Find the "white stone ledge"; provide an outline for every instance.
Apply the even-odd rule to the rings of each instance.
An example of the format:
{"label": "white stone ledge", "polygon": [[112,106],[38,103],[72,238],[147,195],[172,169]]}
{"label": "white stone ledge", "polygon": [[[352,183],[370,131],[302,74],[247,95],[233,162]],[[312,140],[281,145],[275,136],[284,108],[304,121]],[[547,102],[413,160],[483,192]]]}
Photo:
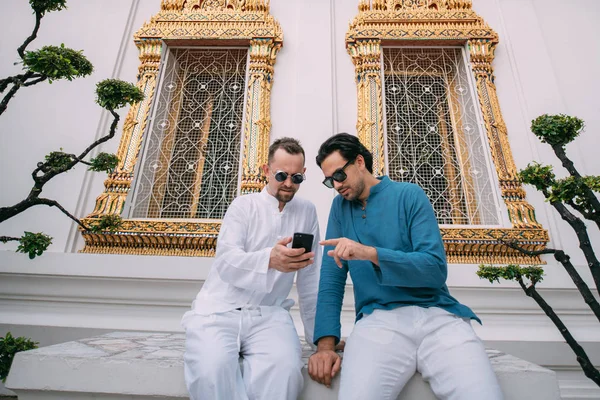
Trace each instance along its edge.
{"label": "white stone ledge", "polygon": [[[9,250],[0,250],[0,273],[10,273],[30,275],[40,274],[66,276],[107,277],[117,277],[137,279],[202,280],[206,279],[215,258],[199,257],[151,256],[70,253],[56,252],[47,252],[41,257],[31,260],[25,255]],[[479,288],[501,287],[521,290],[517,283],[504,281],[501,285],[488,283],[475,275],[479,264],[448,264],[448,287]],[[555,260],[549,258],[544,280],[537,287],[547,289],[575,289],[574,285],[565,271]],[[593,280],[586,264],[576,264],[575,266],[588,284],[593,285]]]}
{"label": "white stone ledge", "polygon": [[[114,332],[109,334],[20,353],[16,355],[6,386],[18,394],[20,400],[83,400],[100,399],[104,400],[143,399],[183,399],[188,398],[183,378],[184,334]],[[502,387],[506,400],[547,400],[560,399],[555,372],[494,350],[488,350],[488,354]],[[311,400],[317,399],[322,400],[336,399],[340,379],[335,379],[330,390],[308,378],[304,367],[305,387],[300,399]],[[409,382],[398,399],[435,400],[428,384],[417,374]],[[304,355],[306,359],[311,352],[307,349]]]}
{"label": "white stone ledge", "polygon": [[[112,255],[51,253],[29,261],[26,256],[7,251],[0,251],[0,328],[0,334],[5,326],[22,326],[35,324],[41,326],[95,329],[176,332],[181,330],[179,320],[201,287],[213,261],[209,258],[171,257],[148,257]],[[521,289],[504,284],[490,286],[486,281],[478,280],[478,286],[472,286],[466,277],[474,274],[470,265],[450,265],[450,275],[465,277],[454,281],[461,286],[449,284],[452,295],[473,309],[484,322],[484,326],[474,325],[475,330],[484,341],[545,341],[563,343],[563,338],[537,305],[523,294]],[[543,287],[540,291],[569,327],[573,335],[583,342],[600,342],[600,332],[597,328],[597,321],[576,289]],[[354,303],[353,288],[350,281],[346,289],[342,313],[342,335],[347,336],[354,325]],[[298,310],[296,306],[292,311],[295,320],[299,326]],[[297,297],[294,289],[290,297]]]}

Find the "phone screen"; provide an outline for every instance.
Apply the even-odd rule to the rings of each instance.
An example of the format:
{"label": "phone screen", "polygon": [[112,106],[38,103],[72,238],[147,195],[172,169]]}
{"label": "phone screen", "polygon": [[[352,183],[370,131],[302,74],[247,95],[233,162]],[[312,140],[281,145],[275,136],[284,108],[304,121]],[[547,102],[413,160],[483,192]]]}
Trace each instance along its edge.
{"label": "phone screen", "polygon": [[292,244],[292,248],[303,248],[305,249],[305,253],[311,251],[314,238],[313,234],[303,233],[294,233]]}

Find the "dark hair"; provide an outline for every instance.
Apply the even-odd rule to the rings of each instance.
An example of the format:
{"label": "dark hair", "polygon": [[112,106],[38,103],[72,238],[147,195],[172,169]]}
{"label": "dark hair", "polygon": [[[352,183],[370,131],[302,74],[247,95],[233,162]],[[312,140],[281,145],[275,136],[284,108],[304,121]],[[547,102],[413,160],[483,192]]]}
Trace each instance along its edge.
{"label": "dark hair", "polygon": [[316,160],[317,165],[321,168],[321,163],[330,155],[337,150],[346,161],[354,161],[358,155],[362,155],[365,161],[365,165],[368,171],[372,174],[373,160],[372,155],[365,146],[361,143],[357,137],[346,133],[339,133],[329,138],[320,146]]}
{"label": "dark hair", "polygon": [[293,155],[298,154],[302,154],[304,161],[305,159],[305,153],[299,141],[296,139],[288,137],[284,137],[276,140],[270,145],[268,155],[268,162],[271,163],[275,153],[279,149],[283,149],[288,153]]}

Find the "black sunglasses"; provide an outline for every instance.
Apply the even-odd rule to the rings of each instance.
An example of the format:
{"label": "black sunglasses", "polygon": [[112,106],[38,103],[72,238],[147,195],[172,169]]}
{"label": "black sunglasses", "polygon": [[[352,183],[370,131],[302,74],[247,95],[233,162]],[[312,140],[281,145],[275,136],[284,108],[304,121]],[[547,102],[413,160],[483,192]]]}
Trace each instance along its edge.
{"label": "black sunglasses", "polygon": [[[296,173],[291,175],[291,179],[292,183],[297,184],[301,184],[305,179],[305,175],[301,173]],[[274,175],[276,181],[280,182],[284,182],[288,178],[289,174],[283,171],[278,170]]]}
{"label": "black sunglasses", "polygon": [[330,188],[334,188],[334,184],[333,181],[339,182],[340,183],[346,180],[347,179],[347,175],[344,171],[350,164],[354,163],[355,160],[350,160],[342,167],[338,169],[329,177],[325,177],[325,178],[322,183],[327,187]]}

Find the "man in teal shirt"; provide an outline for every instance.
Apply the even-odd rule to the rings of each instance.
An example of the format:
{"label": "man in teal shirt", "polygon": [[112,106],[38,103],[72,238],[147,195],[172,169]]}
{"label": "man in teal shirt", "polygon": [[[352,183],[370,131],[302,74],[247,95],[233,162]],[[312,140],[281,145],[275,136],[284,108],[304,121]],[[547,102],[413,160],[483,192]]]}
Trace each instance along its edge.
{"label": "man in teal shirt", "polygon": [[[436,218],[427,196],[419,186],[409,183],[392,182],[387,176],[376,178],[372,175],[372,156],[356,137],[348,134],[337,134],[322,144],[316,160],[326,177],[323,183],[341,194],[334,199],[330,212],[325,241],[321,242],[325,247],[320,280],[314,338],[318,351],[309,359],[309,374],[315,380],[328,386],[342,366],[339,399],[386,399],[395,400],[415,371],[419,371],[439,399],[481,400],[502,400],[502,393],[483,346],[470,325],[471,318],[480,321],[473,312],[450,295],[446,285],[447,267],[444,248]],[[343,363],[334,350],[340,339],[340,314],[348,271],[354,286],[356,324],[346,344]]]}

